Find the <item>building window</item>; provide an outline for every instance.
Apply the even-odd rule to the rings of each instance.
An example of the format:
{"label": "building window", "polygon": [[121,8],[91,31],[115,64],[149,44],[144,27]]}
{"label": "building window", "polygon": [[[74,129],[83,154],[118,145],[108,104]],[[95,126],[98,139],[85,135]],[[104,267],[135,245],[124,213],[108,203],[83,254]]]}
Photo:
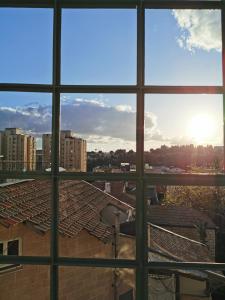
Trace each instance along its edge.
{"label": "building window", "polygon": [[[22,250],[21,252],[22,247],[22,243],[21,239],[13,239],[15,240],[1,241],[0,244],[0,255],[4,256],[9,255],[13,255],[18,256],[22,254]],[[5,271],[10,270],[16,267],[20,266],[20,264],[15,263],[13,264],[0,264],[0,273]]]}

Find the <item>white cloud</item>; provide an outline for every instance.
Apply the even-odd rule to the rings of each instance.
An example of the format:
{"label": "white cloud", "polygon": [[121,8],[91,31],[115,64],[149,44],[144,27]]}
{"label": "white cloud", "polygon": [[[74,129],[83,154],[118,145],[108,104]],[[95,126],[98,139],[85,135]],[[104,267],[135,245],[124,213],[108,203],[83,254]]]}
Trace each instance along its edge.
{"label": "white cloud", "polygon": [[176,39],[180,47],[193,51],[196,49],[200,49],[208,51],[212,50],[221,51],[221,19],[219,10],[173,10],[172,14],[175,18],[179,27],[180,27],[181,31],[180,36]]}
{"label": "white cloud", "polygon": [[132,107],[129,105],[118,105],[114,107],[117,109],[115,110],[121,111],[132,112]]}
{"label": "white cloud", "polygon": [[80,98],[76,98],[74,101],[76,105],[76,102],[81,103],[90,104],[102,107],[105,107],[106,106],[103,100],[99,99],[88,99]]}

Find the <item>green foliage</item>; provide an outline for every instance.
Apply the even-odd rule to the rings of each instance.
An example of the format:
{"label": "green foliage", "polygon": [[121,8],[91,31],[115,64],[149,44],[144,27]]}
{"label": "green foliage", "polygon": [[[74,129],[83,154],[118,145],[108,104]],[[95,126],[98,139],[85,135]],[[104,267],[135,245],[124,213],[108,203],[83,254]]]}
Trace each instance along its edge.
{"label": "green foliage", "polygon": [[167,204],[192,207],[207,214],[209,216],[215,221],[216,217],[219,214],[225,215],[225,188],[221,187],[207,187],[201,186],[203,187],[195,186],[172,186],[167,188],[167,190],[164,202]]}

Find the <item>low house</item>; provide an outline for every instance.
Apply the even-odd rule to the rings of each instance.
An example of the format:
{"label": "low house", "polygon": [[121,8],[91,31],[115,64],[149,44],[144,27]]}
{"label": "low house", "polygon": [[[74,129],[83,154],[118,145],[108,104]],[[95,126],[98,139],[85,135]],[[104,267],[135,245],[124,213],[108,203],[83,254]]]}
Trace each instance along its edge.
{"label": "low house", "polygon": [[[199,300],[203,299],[210,300],[212,299],[211,295],[218,287],[225,286],[225,277],[222,273],[205,270],[194,270],[184,269],[186,270],[170,268],[172,269],[160,270],[161,269],[149,270],[148,282],[149,288],[149,299],[158,300]],[[190,239],[158,226],[148,223],[148,256],[149,262],[212,262],[214,261],[207,246],[199,242]],[[121,232],[135,237],[135,222],[128,222],[121,225]]]}
{"label": "low house", "polygon": [[[63,257],[104,258],[135,258],[135,222],[131,219],[133,208],[129,205],[119,200],[113,196],[84,181],[72,180],[60,181],[59,192],[59,255]],[[51,181],[45,180],[28,180],[17,183],[3,184],[0,188],[0,255],[48,256],[50,252],[50,237],[51,215],[50,211],[51,187]],[[120,269],[75,267],[59,267],[59,299],[98,300],[104,299],[115,300],[134,299],[135,291],[134,285],[135,278],[133,270]],[[224,277],[217,273],[188,270],[157,270],[149,272],[149,291],[150,299],[159,300],[163,299],[176,300],[175,296],[179,294],[180,300],[203,299],[211,299],[209,286],[217,284],[224,284]],[[0,299],[49,299],[49,266],[21,265],[2,265],[0,267]],[[148,223],[148,235],[149,261],[212,261],[208,247],[201,243],[180,235],[161,227]]]}
{"label": "low house", "polygon": [[[115,231],[115,223],[126,222],[132,208],[128,205],[107,194],[85,181],[68,180],[60,182],[59,197],[59,255],[64,257],[109,258],[124,257],[131,254],[123,249],[133,249],[132,240],[124,235],[118,235]],[[0,255],[48,256],[50,252],[50,237],[51,215],[50,209],[51,187],[51,181],[30,180],[11,184],[6,184],[0,187]],[[59,299],[114,299],[115,294],[122,299],[129,294],[131,300],[134,294],[133,287],[134,281],[133,274],[126,274],[122,269],[119,275],[116,269],[85,268],[79,267],[59,267]],[[49,299],[49,266],[24,265],[2,265],[0,267],[0,299]],[[115,246],[115,236],[117,236],[117,250]]]}
{"label": "low house", "polygon": [[157,225],[181,235],[189,238],[193,240],[201,242],[205,244],[209,247],[210,253],[213,258],[215,258],[215,244],[216,230],[216,226],[212,220],[208,216],[201,212],[200,212],[193,208],[189,207],[169,205],[153,205],[149,207],[148,220],[151,223]]}

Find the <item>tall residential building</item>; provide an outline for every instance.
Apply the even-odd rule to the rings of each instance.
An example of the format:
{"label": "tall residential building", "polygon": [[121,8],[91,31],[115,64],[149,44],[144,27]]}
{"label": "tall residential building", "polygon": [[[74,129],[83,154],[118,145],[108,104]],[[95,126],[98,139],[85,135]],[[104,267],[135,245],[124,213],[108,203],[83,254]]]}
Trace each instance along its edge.
{"label": "tall residential building", "polygon": [[7,128],[0,133],[0,148],[1,152],[0,155],[1,163],[0,165],[2,169],[12,171],[12,170],[16,171],[23,170],[31,171],[35,170],[36,166],[36,145],[35,138],[26,134],[24,134],[22,130],[18,128]]}
{"label": "tall residential building", "polygon": [[[75,137],[71,130],[64,130],[60,132],[60,167],[70,171],[77,171],[86,172],[87,168],[87,156],[86,141],[80,138]],[[51,158],[51,134],[44,134],[42,138],[43,150],[43,164],[44,168],[48,168],[50,166]]]}
{"label": "tall residential building", "polygon": [[42,149],[37,149],[36,152],[36,170],[37,170],[41,171],[43,168],[43,153]]}
{"label": "tall residential building", "polygon": [[42,137],[42,163],[43,169],[46,169],[50,167],[51,165],[51,143],[52,135],[50,134],[43,134]]}

